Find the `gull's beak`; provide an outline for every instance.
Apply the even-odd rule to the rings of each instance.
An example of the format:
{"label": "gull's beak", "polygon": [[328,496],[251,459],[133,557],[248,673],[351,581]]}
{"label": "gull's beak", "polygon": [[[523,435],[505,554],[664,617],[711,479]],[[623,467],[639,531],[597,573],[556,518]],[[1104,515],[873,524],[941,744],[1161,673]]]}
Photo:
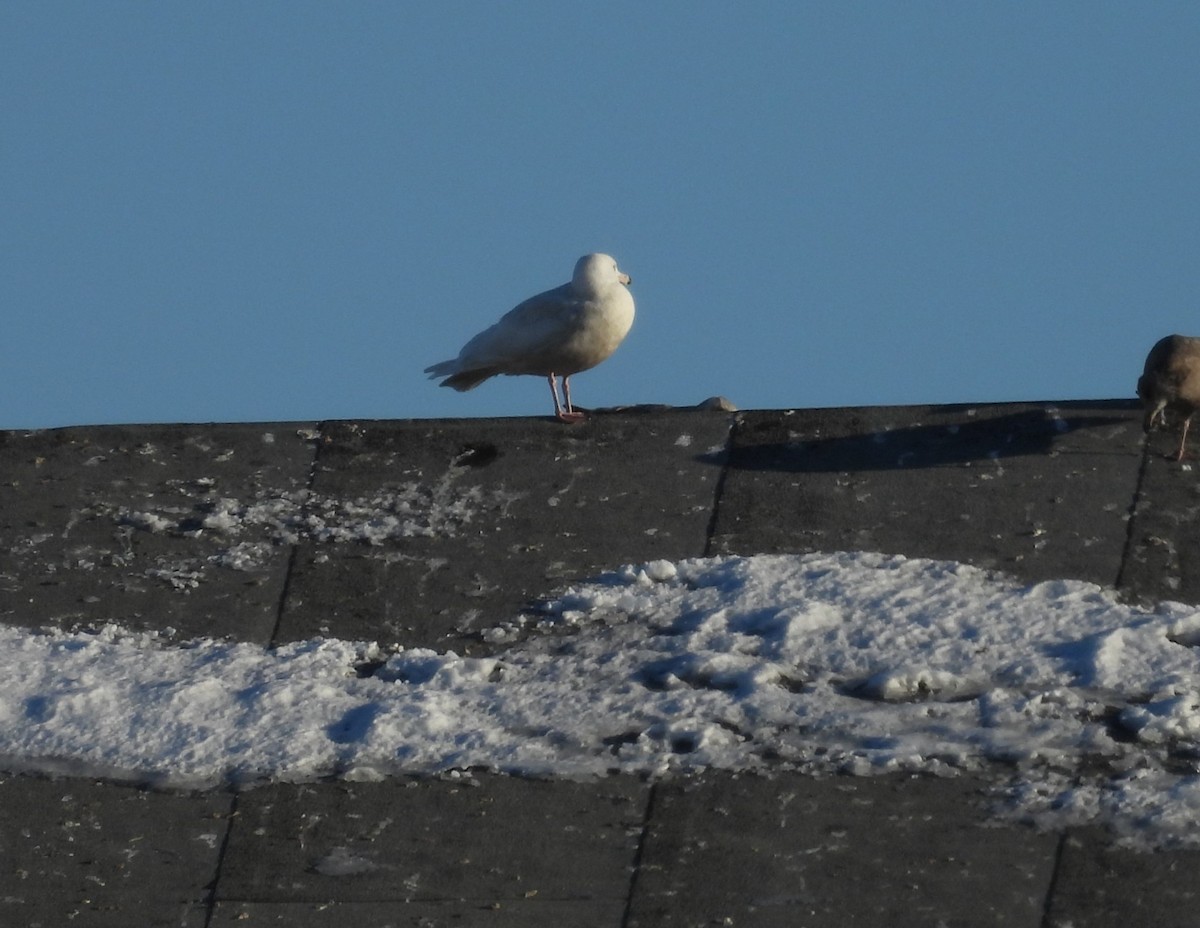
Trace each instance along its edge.
{"label": "gull's beak", "polygon": [[629,275],[622,272],[618,272],[618,280],[623,284],[627,285],[627,286],[631,284],[631,278]]}

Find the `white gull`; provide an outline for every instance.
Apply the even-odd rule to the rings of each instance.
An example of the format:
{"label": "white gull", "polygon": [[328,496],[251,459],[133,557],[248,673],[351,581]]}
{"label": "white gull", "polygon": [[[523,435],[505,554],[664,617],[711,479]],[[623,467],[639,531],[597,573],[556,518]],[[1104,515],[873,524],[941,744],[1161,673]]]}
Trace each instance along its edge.
{"label": "white gull", "polygon": [[[582,256],[576,264],[571,282],[524,300],[493,325],[470,340],[455,359],[440,362],[424,369],[433,378],[445,377],[441,384],[463,392],[498,374],[547,376],[552,392],[557,418],[570,423],[585,417],[573,407],[570,394],[569,377],[605,361],[616,349],[632,327],[636,305],[627,287],[631,278],[620,271],[614,258],[599,253]],[[562,401],[555,378],[562,377]]]}

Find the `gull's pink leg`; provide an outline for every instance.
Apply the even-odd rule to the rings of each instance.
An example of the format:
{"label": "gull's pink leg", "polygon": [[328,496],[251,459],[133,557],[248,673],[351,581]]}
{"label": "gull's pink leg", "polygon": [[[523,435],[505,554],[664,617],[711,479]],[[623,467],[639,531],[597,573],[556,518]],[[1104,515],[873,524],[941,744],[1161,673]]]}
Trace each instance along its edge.
{"label": "gull's pink leg", "polygon": [[556,405],[556,413],[558,418],[562,421],[572,423],[582,421],[585,417],[583,413],[576,412],[573,408],[570,396],[569,383],[569,375],[563,377],[562,384],[565,406],[565,411]]}
{"label": "gull's pink leg", "polygon": [[564,410],[560,401],[557,383],[555,373],[548,374],[549,385],[551,390],[555,408],[555,413],[556,417],[561,419],[564,414]]}

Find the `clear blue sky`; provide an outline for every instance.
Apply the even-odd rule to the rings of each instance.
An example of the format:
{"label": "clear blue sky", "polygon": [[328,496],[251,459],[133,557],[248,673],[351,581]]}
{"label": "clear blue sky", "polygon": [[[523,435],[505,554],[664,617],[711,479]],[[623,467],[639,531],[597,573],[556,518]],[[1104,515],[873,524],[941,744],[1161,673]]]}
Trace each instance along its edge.
{"label": "clear blue sky", "polygon": [[574,3],[229,2],[5,0],[0,7],[0,370],[0,429],[119,422],[548,415],[549,391],[537,378],[502,378],[465,395],[439,388],[421,373],[526,296],[566,281],[579,254],[606,250],[632,275],[639,318],[616,356],[572,381],[579,404],[694,403],[719,392],[744,408],[1129,397],[1149,345],[1168,332],[1200,333],[1200,3],[1172,3]]}

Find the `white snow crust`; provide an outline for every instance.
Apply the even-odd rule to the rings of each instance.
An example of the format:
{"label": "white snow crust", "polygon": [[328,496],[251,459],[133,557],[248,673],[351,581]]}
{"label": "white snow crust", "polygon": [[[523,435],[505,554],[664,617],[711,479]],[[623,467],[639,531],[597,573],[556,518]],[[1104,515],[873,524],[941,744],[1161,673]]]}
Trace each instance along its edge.
{"label": "white snow crust", "polygon": [[0,627],[0,765],[10,770],[107,776],[181,788],[335,776],[358,779],[483,768],[521,774],[575,777],[620,772],[659,775],[706,768],[850,773],[996,771],[1008,782],[998,806],[1006,814],[1052,827],[1090,822],[1108,825],[1127,841],[1148,846],[1200,845],[1200,610],[1174,602],[1139,610],[1093,584],[1066,580],[1026,585],[963,564],[863,553],[660,561],[627,567],[577,586],[485,635],[496,651],[487,658],[327,638],[269,648],[211,640],[174,642],[165,634],[134,633],[112,626],[87,633]]}

